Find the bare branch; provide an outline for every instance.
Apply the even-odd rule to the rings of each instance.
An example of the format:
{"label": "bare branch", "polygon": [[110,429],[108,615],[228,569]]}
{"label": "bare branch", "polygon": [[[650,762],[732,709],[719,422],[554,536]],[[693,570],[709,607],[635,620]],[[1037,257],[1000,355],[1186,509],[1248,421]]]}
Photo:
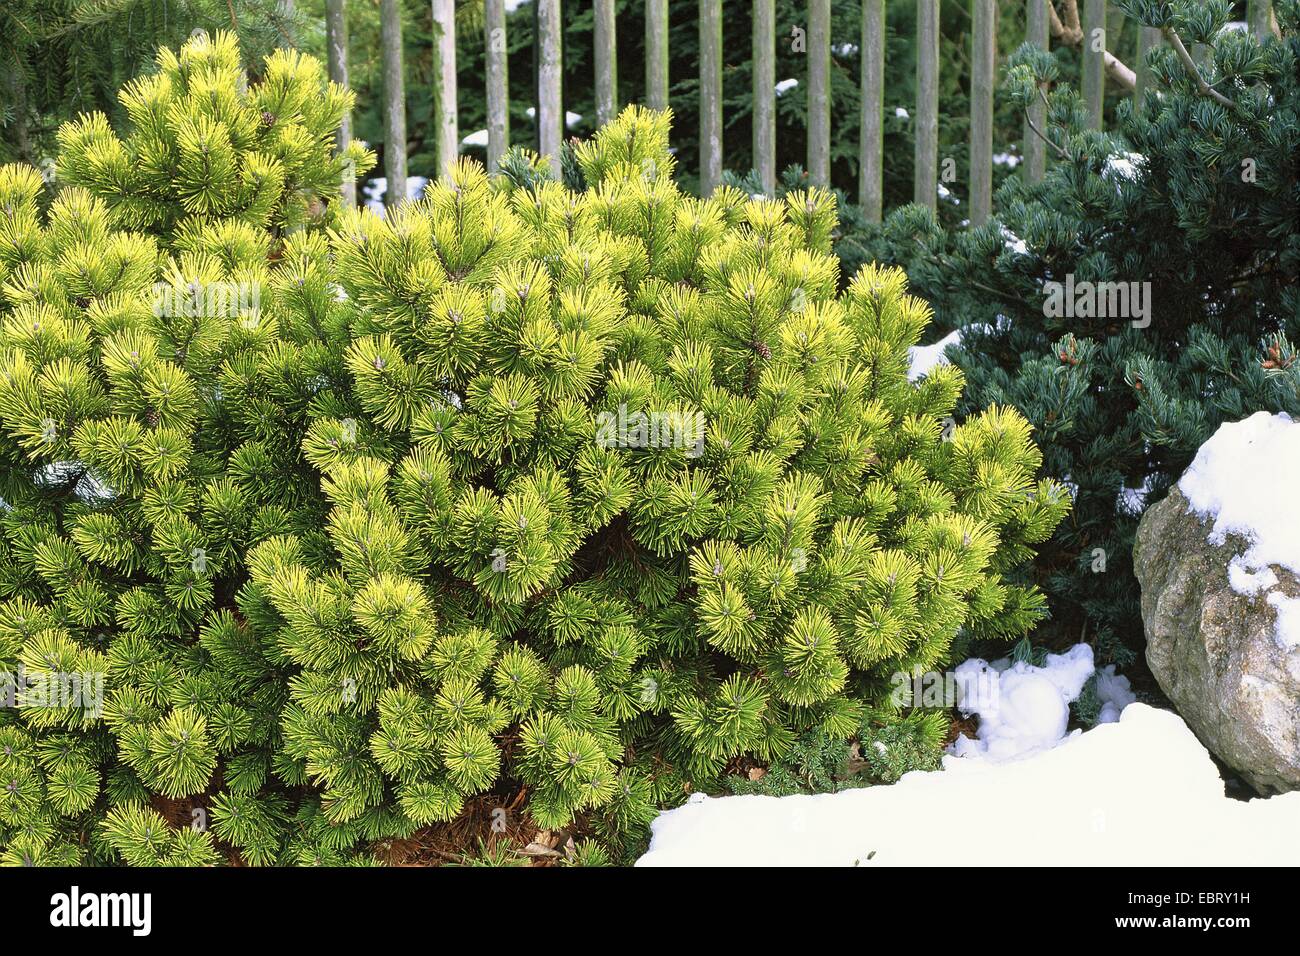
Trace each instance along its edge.
{"label": "bare branch", "polygon": [[1071,159],[1070,154],[1057,144],[1046,136],[1034,123],[1029,114],[1028,110],[1025,110],[1025,120],[1028,127],[1045,143],[1053,149],[1060,158],[1068,161]]}
{"label": "bare branch", "polygon": [[[1066,22],[1062,21],[1055,8],[1051,3],[1044,0],[1047,4],[1049,12],[1051,34],[1067,46],[1078,46],[1083,42],[1084,36],[1080,23],[1076,0],[1065,0]],[[1134,71],[1108,51],[1103,51],[1104,67],[1108,76],[1117,84],[1127,91],[1132,92],[1136,91],[1136,76]]]}
{"label": "bare branch", "polygon": [[1211,87],[1190,55],[1177,32],[1172,26],[1163,26],[1161,32],[1174,50],[1183,67],[1194,80],[1200,94],[1211,98],[1228,108],[1234,109],[1236,104],[1231,100]]}

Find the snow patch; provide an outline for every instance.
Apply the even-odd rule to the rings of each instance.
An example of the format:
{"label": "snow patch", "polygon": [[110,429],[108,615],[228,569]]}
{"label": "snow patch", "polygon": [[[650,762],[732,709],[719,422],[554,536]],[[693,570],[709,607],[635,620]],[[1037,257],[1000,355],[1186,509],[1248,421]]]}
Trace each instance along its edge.
{"label": "snow patch", "polygon": [[[947,756],[944,771],[907,773],[898,783],[813,796],[692,798],[686,805],[660,815],[652,824],[652,841],[639,866],[737,865],[916,866],[1209,865],[1290,866],[1300,857],[1300,791],[1246,802],[1226,797],[1217,769],[1204,747],[1176,714],[1133,703],[1118,720],[1076,736],[1063,745],[1014,762],[966,761]],[[967,824],[953,828],[934,824],[951,817],[956,806]]]}
{"label": "snow patch", "polygon": [[925,346],[912,346],[908,348],[909,366],[908,379],[913,382],[928,374],[937,366],[949,364],[944,352],[948,345],[959,345],[961,341],[961,330],[954,330],[935,343]]}
{"label": "snow patch", "polygon": [[1027,255],[1029,250],[1026,243],[1004,225],[1000,225],[1001,236],[1003,237],[1005,247],[1017,254],[1023,255]]}
{"label": "snow patch", "polygon": [[1267,598],[1267,602],[1277,610],[1274,636],[1277,643],[1285,650],[1289,651],[1300,648],[1300,598],[1290,597],[1278,591],[1272,591]]}
{"label": "snow patch", "polygon": [[[386,177],[375,177],[363,186],[364,202],[366,207],[382,218],[386,215],[384,202],[386,195],[388,182]],[[415,176],[408,176],[406,184],[406,199],[411,200],[418,199],[422,194],[429,181],[427,177]]]}
{"label": "snow patch", "polygon": [[1146,157],[1142,154],[1131,152],[1121,152],[1107,158],[1102,175],[1106,178],[1113,178],[1117,176],[1131,181],[1136,179],[1139,171],[1145,163]]}
{"label": "snow patch", "polygon": [[978,736],[974,740],[960,734],[948,752],[959,757],[971,756],[986,757],[997,761],[1014,759],[1055,746],[1066,737],[1070,702],[1076,700],[1095,669],[1092,648],[1086,644],[1077,644],[1064,654],[1048,654],[1042,667],[1006,659],[990,663],[977,658],[966,661],[955,669],[959,709],[967,715],[976,714],[980,717]]}
{"label": "snow patch", "polygon": [[1115,722],[1119,720],[1123,711],[1137,700],[1128,678],[1115,672],[1115,664],[1110,664],[1096,672],[1096,680],[1095,689],[1101,704],[1097,719],[1098,724]]}
{"label": "snow patch", "polygon": [[[578,124],[582,119],[582,115],[571,111],[565,111],[565,122],[567,128],[572,128]],[[535,117],[536,111],[535,107],[528,107],[525,112],[530,119]]]}

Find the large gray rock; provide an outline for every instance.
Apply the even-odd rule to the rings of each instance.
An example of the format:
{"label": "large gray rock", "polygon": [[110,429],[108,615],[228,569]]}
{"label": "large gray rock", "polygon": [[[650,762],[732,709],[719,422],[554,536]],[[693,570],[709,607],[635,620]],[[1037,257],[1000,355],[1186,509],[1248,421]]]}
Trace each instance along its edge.
{"label": "large gray rock", "polygon": [[[1300,789],[1300,647],[1287,651],[1275,637],[1277,609],[1267,603],[1265,592],[1250,598],[1232,591],[1228,577],[1228,561],[1245,550],[1245,542],[1230,535],[1224,545],[1212,545],[1207,539],[1212,523],[1188,512],[1188,500],[1175,486],[1167,498],[1146,510],[1139,526],[1134,552],[1135,570],[1142,589],[1141,605],[1147,643],[1146,659],[1160,686],[1207,748],[1236,770],[1261,794]],[[1279,583],[1270,590],[1300,597],[1300,580],[1284,568],[1274,566]]]}

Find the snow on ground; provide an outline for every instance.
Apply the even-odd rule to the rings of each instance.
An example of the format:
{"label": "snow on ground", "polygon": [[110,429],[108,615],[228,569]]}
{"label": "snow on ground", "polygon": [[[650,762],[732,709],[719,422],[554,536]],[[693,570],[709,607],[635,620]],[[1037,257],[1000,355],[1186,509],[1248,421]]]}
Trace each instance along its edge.
{"label": "snow on ground", "polygon": [[909,381],[914,381],[924,376],[940,365],[949,364],[944,352],[948,345],[955,345],[960,344],[961,334],[959,330],[954,330],[935,343],[925,346],[911,346],[908,350],[910,364],[908,375]]}
{"label": "snow on ground", "polygon": [[1300,498],[1295,493],[1300,484],[1300,425],[1283,412],[1274,415],[1261,411],[1239,422],[1224,423],[1201,448],[1177,485],[1189,501],[1189,511],[1214,522],[1208,541],[1221,546],[1231,533],[1248,541],[1246,550],[1232,558],[1228,567],[1229,582],[1234,591],[1247,597],[1268,591],[1266,600],[1277,609],[1276,640],[1286,650],[1300,649],[1300,600],[1272,590],[1279,582],[1271,566],[1282,566],[1300,577]]}
{"label": "snow on ground", "polygon": [[[387,190],[387,177],[376,177],[365,184],[363,188],[365,206],[382,218],[385,214],[384,202]],[[406,194],[408,199],[414,200],[420,197],[429,181],[426,177],[414,176],[408,176]]]}
{"label": "snow on ground", "polygon": [[907,773],[897,784],[813,796],[692,798],[686,805],[660,815],[652,824],[652,843],[638,866],[733,865],[922,866],[1057,865],[1214,865],[1291,866],[1300,858],[1300,792],[1242,802],[1224,796],[1224,784],[1207,752],[1177,714],[1132,703],[1117,722],[1104,724],[1026,759],[1002,763],[946,757],[943,771]]}
{"label": "snow on ground", "polygon": [[[990,663],[974,657],[954,669],[958,708],[967,715],[976,714],[981,718],[976,740],[960,734],[948,752],[959,757],[973,756],[997,761],[1015,759],[1058,745],[1066,736],[1070,703],[1076,700],[1095,670],[1092,647],[1079,643],[1063,654],[1047,654],[1043,666],[1003,659]],[[1113,666],[1104,673],[1107,713],[1113,720],[1126,705],[1134,700],[1127,678],[1115,675]],[[1103,675],[1099,675],[1098,691],[1101,695]]]}

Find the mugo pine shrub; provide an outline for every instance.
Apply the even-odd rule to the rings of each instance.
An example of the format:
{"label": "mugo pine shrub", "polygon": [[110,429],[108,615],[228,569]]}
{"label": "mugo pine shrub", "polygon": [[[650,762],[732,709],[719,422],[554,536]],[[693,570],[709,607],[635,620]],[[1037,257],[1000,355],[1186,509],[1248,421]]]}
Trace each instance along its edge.
{"label": "mugo pine shrub", "polygon": [[356,821],[391,807],[413,825],[448,819],[504,775],[528,786],[528,811],[540,826],[563,827],[582,812],[614,832],[649,819],[655,804],[680,798],[684,787],[712,788],[733,757],[779,758],[805,729],[843,738],[857,731],[865,707],[886,701],[890,673],[945,663],[957,638],[1019,636],[1043,613],[1041,596],[1008,576],[1068,511],[1069,497],[1055,483],[1033,479],[1040,460],[1023,417],[1000,408],[951,426],[962,373],[947,367],[915,386],[907,382],[907,351],[929,318],[898,270],[864,269],[840,298],[830,245],[834,203],[816,190],[773,203],[725,189],[706,201],[683,195],[671,179],[667,116],[631,108],[575,154],[588,188],[580,195],[551,180],[521,187],[467,163],[385,221],[361,211],[343,216],[331,236],[335,268],[351,309],[350,412],[316,419],[304,444],[331,501],[328,551],[280,534],[256,546],[239,606],[257,635],[297,665],[282,723],[286,754],[303,765],[331,821]]}
{"label": "mugo pine shrub", "polygon": [[[44,213],[36,175],[10,166],[0,176],[0,669],[16,675],[12,707],[0,707],[0,841],[6,862],[249,863],[369,862],[368,845],[456,815],[472,795],[527,788],[527,812],[543,827],[574,825],[616,841],[690,789],[716,789],[734,759],[778,760],[811,733],[843,739],[869,714],[898,713],[893,672],[942,665],[967,639],[1015,637],[1043,615],[1042,597],[1015,574],[1070,507],[1061,487],[1035,478],[1040,461],[1023,417],[998,407],[953,426],[962,373],[951,367],[910,385],[906,353],[929,317],[897,271],[865,268],[842,296],[829,245],[834,203],[817,191],[767,203],[724,189],[706,201],[682,195],[672,181],[667,117],[633,109],[575,154],[588,188],[579,194],[554,181],[489,180],[470,164],[388,219],[331,209],[327,199],[298,192],[246,216],[199,176],[194,187],[135,203],[135,190],[89,185],[77,151],[116,148],[65,134],[64,187]],[[75,673],[103,676],[96,706],[53,705],[32,687]],[[172,100],[153,148],[227,98],[220,88]],[[250,283],[261,297],[232,309],[191,308],[189,294],[219,282]]]}
{"label": "mugo pine shrub", "polygon": [[[343,324],[327,281],[327,241],[292,212],[320,202],[302,183],[337,192],[341,170],[331,161],[283,194],[222,219],[190,208],[175,175],[144,200],[144,181],[107,175],[100,187],[65,186],[44,215],[42,177],[27,167],[0,166],[0,703],[0,844],[9,863],[201,863],[216,859],[213,835],[237,846],[250,862],[273,861],[282,850],[279,831],[258,834],[246,821],[289,812],[284,798],[269,796],[294,778],[283,766],[279,728],[289,671],[257,645],[234,606],[247,551],[257,540],[294,530],[309,535],[325,518],[318,478],[301,454],[309,417],[329,410],[329,384],[342,381]],[[124,141],[160,162],[186,163],[181,131],[202,127],[215,142],[268,101],[317,103],[325,90],[319,64],[277,79],[276,57],[265,73],[278,92],[241,88],[227,41],[189,43],[178,59],[164,50],[159,75],[127,90],[154,103]],[[77,131],[97,123],[65,130],[60,180],[77,182],[124,147],[110,132],[86,141]],[[211,828],[169,828],[148,804],[192,799]],[[258,166],[255,141],[234,155],[236,167]],[[283,111],[278,121],[297,126],[302,117]],[[189,197],[207,191],[196,178]]]}

